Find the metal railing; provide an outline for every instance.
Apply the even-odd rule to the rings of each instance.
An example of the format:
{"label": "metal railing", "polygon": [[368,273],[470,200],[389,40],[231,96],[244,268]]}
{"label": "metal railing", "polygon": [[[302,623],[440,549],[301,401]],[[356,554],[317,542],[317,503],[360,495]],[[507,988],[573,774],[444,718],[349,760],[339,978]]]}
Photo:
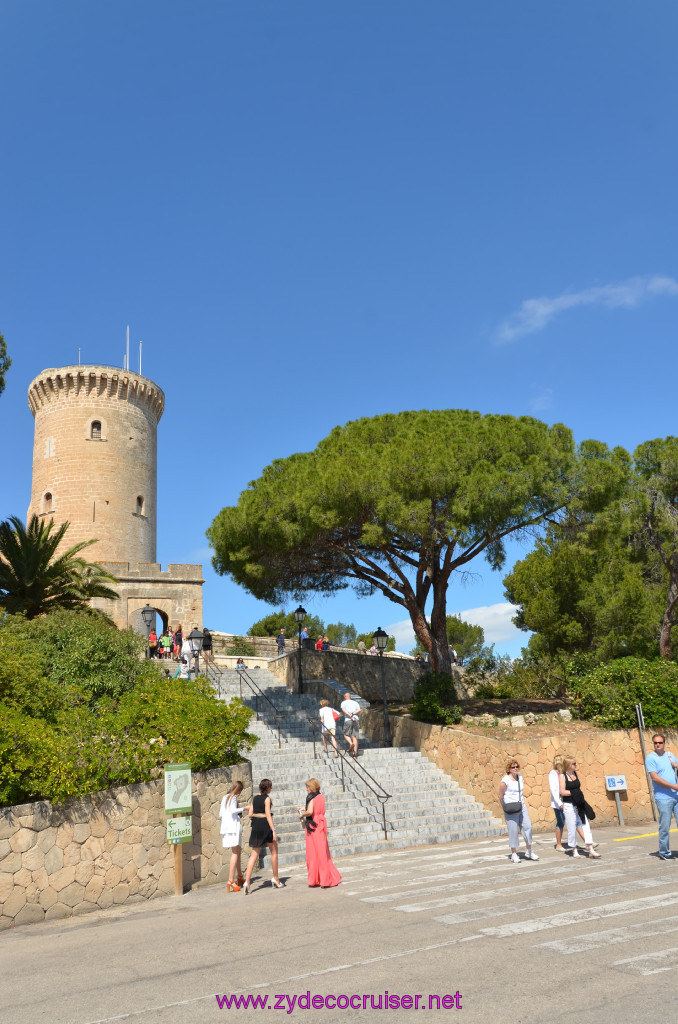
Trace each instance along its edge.
{"label": "metal railing", "polygon": [[[373,793],[380,805],[382,816],[382,824],[385,839],[389,839],[385,811],[387,801],[392,797],[371,773],[356,759],[347,757],[346,753],[337,747],[337,753],[340,760],[342,792],[346,792],[345,773],[345,766],[349,767],[360,781]],[[318,758],[317,749],[316,731],[320,728],[319,723],[309,717],[306,718],[313,731],[314,760]]]}
{"label": "metal railing", "polygon": [[[281,748],[281,722],[286,715],[280,711],[249,674],[247,670],[238,669],[240,689],[240,698],[243,698],[243,681],[248,686],[255,701],[255,710],[256,720],[260,721],[259,710],[259,703],[260,699],[265,702],[263,706],[269,705],[275,719],[278,737],[278,747]],[[216,684],[218,695],[222,697],[221,680],[221,670],[206,662],[206,674],[213,686]]]}
{"label": "metal railing", "polygon": [[[382,825],[385,839],[389,839],[385,810],[386,803],[392,797],[378,781],[359,761],[347,757],[345,753],[337,748],[340,761],[342,791],[346,793],[346,766],[352,770],[356,778],[372,792],[381,807]],[[271,710],[275,718],[278,737],[278,747],[281,748],[281,723],[286,717],[292,720],[294,716],[280,711],[245,669],[238,669],[241,699],[243,682],[248,686],[255,699],[256,720],[259,721],[259,699],[261,698]],[[217,689],[218,695],[222,697],[221,678],[221,670],[211,663],[205,663],[205,673],[212,684]],[[318,758],[317,743],[317,733],[320,723],[306,715],[306,720],[312,728],[314,760]],[[354,791],[351,795],[359,798]]]}

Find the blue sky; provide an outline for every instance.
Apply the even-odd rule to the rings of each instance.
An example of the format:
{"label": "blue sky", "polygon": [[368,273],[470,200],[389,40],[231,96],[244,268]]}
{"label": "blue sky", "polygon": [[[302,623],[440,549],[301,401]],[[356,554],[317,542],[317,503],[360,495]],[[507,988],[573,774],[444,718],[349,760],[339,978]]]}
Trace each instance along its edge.
{"label": "blue sky", "polygon": [[[565,422],[580,440],[591,436],[626,447],[677,431],[674,381],[678,272],[676,249],[678,150],[675,128],[678,11],[670,0],[645,5],[625,0],[567,3],[430,0],[295,0],[198,2],[2,0],[0,15],[0,324],[14,361],[0,406],[4,462],[0,515],[25,514],[30,490],[32,419],[25,401],[28,382],[45,367],[82,362],[121,364],[127,323],[134,349],[143,338],[143,370],[166,391],[166,411],[159,430],[159,561],[209,561],[204,532],[214,516],[275,458],[310,449],[336,425],[361,416],[414,408],[462,407]],[[509,629],[501,578],[481,563],[474,583],[451,588],[448,606],[490,626],[499,649],[517,653],[525,637]],[[348,592],[331,600],[309,597],[304,606],[330,621],[352,621],[361,629],[391,626],[407,650],[402,610],[380,598],[359,601]],[[205,622],[217,628],[242,631],[268,609],[206,567]]]}

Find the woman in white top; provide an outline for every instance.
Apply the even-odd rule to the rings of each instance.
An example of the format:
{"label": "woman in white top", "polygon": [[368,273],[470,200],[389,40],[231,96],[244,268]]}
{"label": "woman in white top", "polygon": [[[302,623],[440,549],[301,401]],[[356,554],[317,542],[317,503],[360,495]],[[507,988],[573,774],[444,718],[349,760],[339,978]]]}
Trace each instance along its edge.
{"label": "woman in white top", "polygon": [[[511,852],[510,859],[513,863],[519,863],[520,859],[517,852],[519,840],[519,831],[521,831],[527,848],[525,859],[536,861],[540,859],[532,849],[532,826],[524,796],[524,780],[519,774],[520,765],[514,757],[506,762],[506,773],[500,782],[499,791],[499,796],[505,816],[508,832],[509,844]],[[516,810],[506,809],[514,805]]]}
{"label": "woman in white top", "polygon": [[551,800],[551,807],[554,811],[556,822],[555,834],[556,840],[556,845],[555,849],[560,852],[565,852],[565,848],[562,845],[562,837],[565,820],[564,815],[562,798],[560,794],[560,780],[559,776],[562,771],[562,766],[563,758],[561,754],[557,754],[553,761],[553,766],[551,771],[549,772],[548,781]]}
{"label": "woman in white top", "polygon": [[340,714],[329,706],[328,700],[324,699],[319,703],[321,704],[319,714],[321,722],[321,729],[324,751],[327,752],[327,737],[329,733],[331,743],[335,751],[335,757],[339,757],[335,733],[336,721]]}
{"label": "woman in white top", "polygon": [[239,892],[244,881],[241,865],[242,839],[242,823],[241,818],[244,808],[238,808],[237,798],[244,788],[242,782],[238,781],[231,786],[229,792],[222,798],[219,814],[221,820],[220,833],[222,837],[222,844],[224,848],[231,848],[231,855],[229,869],[229,878],[227,884],[227,891]]}

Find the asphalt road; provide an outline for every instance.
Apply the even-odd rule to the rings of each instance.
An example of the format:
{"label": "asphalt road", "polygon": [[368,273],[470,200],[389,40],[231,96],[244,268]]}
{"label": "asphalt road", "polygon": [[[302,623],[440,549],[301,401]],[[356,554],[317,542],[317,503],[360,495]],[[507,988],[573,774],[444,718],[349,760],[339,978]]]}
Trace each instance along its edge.
{"label": "asphalt road", "polygon": [[[678,959],[678,856],[671,864],[658,859],[654,824],[643,828],[595,830],[601,860],[574,859],[554,851],[551,837],[535,837],[540,862],[509,863],[505,839],[460,843],[346,858],[337,862],[345,881],[334,890],[309,890],[301,867],[281,872],[286,889],[272,890],[265,871],[248,897],[216,886],[197,889],[177,899],[167,898],[67,920],[26,926],[0,935],[0,1021],[10,1024],[102,1024],[119,1020],[140,1024],[270,1021],[315,1022],[449,1020],[538,1024],[644,1022],[672,1016],[672,991]],[[224,997],[259,997],[259,1007],[229,1007]]]}

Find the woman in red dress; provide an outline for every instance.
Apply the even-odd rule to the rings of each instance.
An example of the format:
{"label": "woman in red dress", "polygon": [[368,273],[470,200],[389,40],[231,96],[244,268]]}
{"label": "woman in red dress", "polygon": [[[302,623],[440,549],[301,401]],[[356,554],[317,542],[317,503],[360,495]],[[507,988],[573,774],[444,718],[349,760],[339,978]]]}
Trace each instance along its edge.
{"label": "woman in red dress", "polygon": [[320,782],[312,777],[306,784],[307,794],[305,807],[298,808],[300,818],[304,823],[306,831],[306,856],[309,886],[327,888],[341,884],[341,876],[332,861],[328,845],[324,798],[320,793]]}

